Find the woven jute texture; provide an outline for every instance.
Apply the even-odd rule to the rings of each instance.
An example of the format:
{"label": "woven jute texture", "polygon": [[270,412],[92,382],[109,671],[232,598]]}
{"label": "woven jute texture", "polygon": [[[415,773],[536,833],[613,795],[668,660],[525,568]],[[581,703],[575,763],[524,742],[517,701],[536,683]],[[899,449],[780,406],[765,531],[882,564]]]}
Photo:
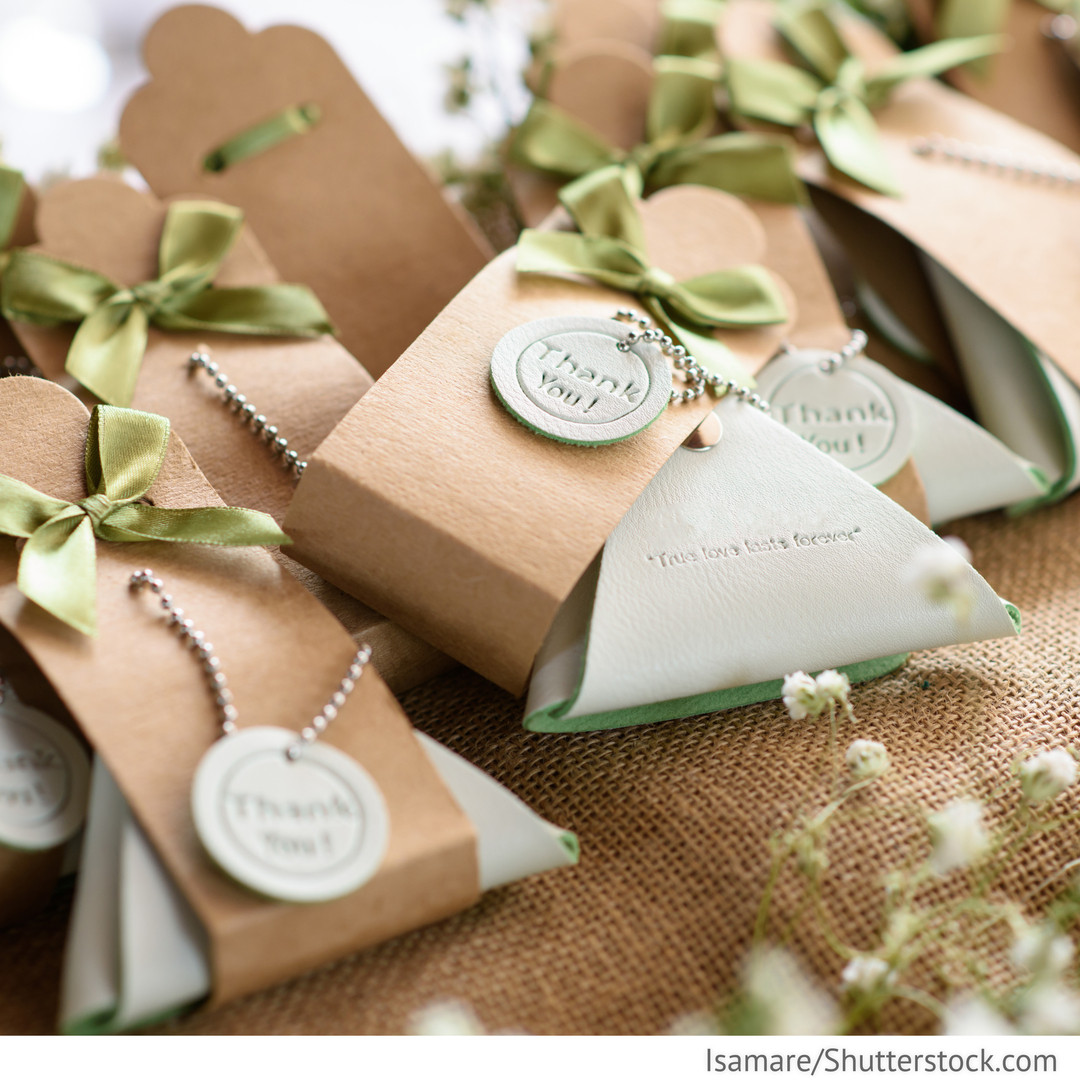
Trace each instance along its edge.
{"label": "woven jute texture", "polygon": [[[493,774],[549,819],[578,831],[582,846],[582,864],[498,890],[461,915],[214,1012],[199,1012],[158,1029],[178,1033],[401,1033],[414,1009],[439,998],[467,1000],[490,1029],[510,1028],[539,1033],[659,1033],[681,1016],[723,1000],[737,982],[769,864],[768,836],[827,798],[827,724],[791,721],[778,703],[618,732],[569,735],[524,734],[520,704],[468,672],[456,672],[413,692],[404,703],[418,726]],[[957,525],[986,578],[1024,613],[1022,638],[918,654],[900,672],[852,691],[857,722],[841,732],[841,746],[855,736],[884,741],[894,767],[862,805],[937,809],[959,794],[987,795],[1006,775],[1017,754],[1076,741],[1080,662],[1080,499],[1015,521],[993,514]],[[920,813],[874,813],[846,819],[832,834],[826,890],[833,918],[856,947],[872,946],[882,906],[883,877],[926,838]],[[38,919],[0,934],[0,1032],[45,1031],[53,1025],[68,898],[58,896]],[[1001,890],[1036,912],[1061,886],[1046,881],[1080,850],[1080,825],[1045,835],[1003,878]],[[807,971],[826,987],[836,988],[842,966],[809,917],[797,917],[789,945]],[[888,1011],[883,1030],[932,1032],[936,1023],[917,1005]],[[774,908],[786,920],[798,915],[794,878],[784,878]]]}

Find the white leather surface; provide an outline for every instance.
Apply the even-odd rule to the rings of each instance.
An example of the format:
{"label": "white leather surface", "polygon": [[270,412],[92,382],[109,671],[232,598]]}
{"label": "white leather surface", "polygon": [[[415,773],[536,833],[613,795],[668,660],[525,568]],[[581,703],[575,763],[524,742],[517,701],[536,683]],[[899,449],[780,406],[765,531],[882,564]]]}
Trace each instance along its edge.
{"label": "white leather surface", "polygon": [[[1036,354],[1012,326],[935,261],[924,255],[923,263],[948,326],[975,412],[981,424],[1013,451],[1042,468],[1052,483],[1062,482],[1068,491],[1080,486],[1080,471],[1074,466],[1066,477],[1070,448],[1080,444],[1080,393],[1048,357]],[[1055,408],[1055,396],[1065,417]]]}
{"label": "white leather surface", "polygon": [[[101,759],[95,759],[82,869],[77,886],[63,968],[60,1026],[65,1031],[93,1020],[98,1030],[119,1031],[155,1020],[199,1001],[209,993],[211,983],[203,931],[158,860]],[[416,736],[451,793],[475,826],[481,892],[536,873],[575,863],[576,844],[571,835],[541,818],[493,778],[419,731]]]}
{"label": "white leather surface", "polygon": [[1016,454],[982,427],[933,396],[910,384],[905,384],[906,395],[915,413],[917,430],[913,458],[925,488],[930,520],[936,524],[1038,498],[1046,494],[1046,484],[1036,478],[1034,464]]}
{"label": "white leather surface", "polygon": [[[1015,628],[1003,602],[972,568],[969,576],[977,598],[970,618],[961,626],[947,609],[929,602],[905,577],[906,566],[920,549],[944,542],[886,496],[794,434],[744,402],[724,400],[716,408],[724,426],[723,440],[708,452],[677,451],[633,505],[604,547],[588,633],[583,680],[568,718],[612,711],[781,678],[795,669],[814,671],[941,645],[1015,634]],[[572,696],[589,607],[581,601],[574,625],[561,620],[542,650],[527,706],[529,713]]]}

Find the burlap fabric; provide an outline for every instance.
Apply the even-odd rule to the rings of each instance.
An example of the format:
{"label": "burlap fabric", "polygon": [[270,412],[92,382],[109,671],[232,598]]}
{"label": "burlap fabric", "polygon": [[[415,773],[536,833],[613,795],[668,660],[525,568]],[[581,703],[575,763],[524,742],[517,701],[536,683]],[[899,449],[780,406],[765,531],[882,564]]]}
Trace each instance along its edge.
{"label": "burlap fabric", "polygon": [[[677,1016],[717,1003],[737,981],[768,866],[768,836],[802,808],[825,799],[825,723],[793,723],[778,704],[619,732],[572,735],[527,735],[520,727],[521,704],[467,672],[456,672],[413,692],[404,703],[416,724],[504,781],[542,814],[579,832],[583,853],[580,867],[541,876],[488,895],[471,911],[214,1012],[200,1012],[157,1029],[177,1033],[396,1033],[415,1009],[437,998],[470,1001],[488,1028],[513,1028],[538,1033],[651,1033],[664,1031]],[[954,528],[971,546],[976,564],[999,592],[1022,607],[1025,623],[1022,638],[917,655],[901,672],[852,692],[858,722],[841,739],[862,736],[886,743],[894,767],[863,805],[893,804],[935,810],[957,794],[987,794],[1005,777],[1016,754],[1076,740],[1080,652],[1080,500],[1015,520],[992,514]],[[856,947],[873,944],[885,876],[925,834],[919,813],[877,813],[845,823],[832,834],[828,891],[833,916]],[[58,896],[39,918],[0,934],[0,1032],[45,1032],[53,1026],[68,898]],[[1063,884],[1046,884],[1053,872],[1080,853],[1080,824],[1044,836],[1003,880],[1004,891],[1034,911]],[[842,966],[808,918],[801,918],[790,941],[793,951],[824,986],[835,989]],[[937,1026],[923,1009],[905,1003],[886,1014],[884,1030],[921,1033]],[[776,900],[778,913],[793,915],[792,879],[784,879]]]}

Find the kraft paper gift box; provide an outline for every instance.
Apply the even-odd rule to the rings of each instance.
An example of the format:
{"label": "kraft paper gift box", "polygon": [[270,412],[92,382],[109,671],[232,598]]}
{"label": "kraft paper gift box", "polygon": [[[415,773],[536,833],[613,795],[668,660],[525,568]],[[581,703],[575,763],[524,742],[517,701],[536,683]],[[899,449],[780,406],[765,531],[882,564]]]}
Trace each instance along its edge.
{"label": "kraft paper gift box", "polygon": [[[189,370],[188,356],[204,346],[249,400],[255,404],[305,458],[373,381],[366,369],[329,334],[310,339],[151,329],[130,400],[117,403],[167,416],[213,485],[227,502],[265,511],[281,521],[293,493],[293,476],[224,401],[220,390],[205,375]],[[129,285],[155,280],[168,205],[111,177],[57,183],[39,198],[35,222],[39,241],[28,250],[96,270],[117,283]],[[448,659],[285,557],[284,563],[342,622],[357,639],[368,640],[387,679],[397,691],[412,686],[448,667]],[[12,324],[27,353],[47,377],[78,388],[64,368],[74,334],[71,325],[49,327],[22,321]],[[224,287],[276,283],[280,277],[246,224],[223,260],[213,284]],[[86,401],[97,400],[82,389]]]}
{"label": "kraft paper gift box", "polygon": [[212,7],[193,5],[170,9],[149,29],[143,48],[150,79],[127,103],[120,124],[120,148],[160,198],[196,194],[241,207],[283,279],[311,285],[327,309],[345,347],[377,378],[493,253],[464,211],[448,202],[432,176],[411,156],[328,43],[312,31],[293,26],[274,26],[253,34],[229,14]]}
{"label": "kraft paper gift box", "polygon": [[[1049,499],[1058,497],[1077,487],[1076,448],[1080,354],[1071,319],[1073,283],[1080,269],[1080,209],[1068,184],[1028,180],[1009,169],[967,167],[930,148],[957,142],[1011,161],[1037,163],[1069,173],[1080,170],[1080,158],[1049,138],[932,79],[916,78],[897,86],[883,105],[872,110],[881,159],[891,174],[895,192],[886,195],[850,179],[831,166],[818,146],[806,145],[799,161],[817,207],[885,302],[936,355],[923,326],[944,328],[963,374],[977,419],[1016,454],[1030,461],[1044,475]],[[736,0],[727,7],[720,31],[721,50],[729,62],[788,58],[773,22],[782,8],[756,0]],[[838,24],[847,48],[873,72],[895,56],[895,47],[868,23],[848,13]],[[887,274],[874,271],[887,245],[896,250],[898,239],[908,272]],[[938,310],[919,323],[930,305]]]}
{"label": "kraft paper gift box", "polygon": [[[65,967],[62,1023],[73,1030],[112,1030],[148,1022],[205,999],[218,1004],[469,906],[484,889],[576,860],[574,838],[541,820],[491,779],[413,729],[373,667],[365,671],[323,740],[361,763],[381,791],[389,816],[389,842],[373,877],[355,891],[327,903],[269,902],[231,880],[211,861],[197,838],[190,808],[194,770],[220,729],[213,702],[194,656],[169,632],[156,606],[128,586],[132,571],[150,564],[214,645],[235,696],[239,727],[273,723],[297,732],[337,683],[356,647],[344,630],[265,550],[198,544],[96,542],[97,637],[81,634],[26,598],[16,587],[17,546],[5,537],[0,544],[0,619],[11,648],[55,692],[97,753],[86,846]],[[0,471],[62,500],[84,497],[83,450],[89,417],[84,406],[66,391],[42,380],[16,378],[0,381]],[[155,507],[221,505],[178,438],[171,434],[160,471],[146,495]]]}
{"label": "kraft paper gift box", "polygon": [[[900,663],[907,649],[1017,632],[1011,611],[972,570],[978,615],[961,628],[899,580],[905,557],[941,541],[894,502],[752,407],[725,400],[716,409],[726,434],[707,454],[679,451],[679,444],[713,410],[706,400],[670,409],[632,439],[602,447],[572,446],[541,438],[503,411],[489,386],[488,363],[495,344],[510,328],[550,314],[611,315],[626,296],[575,280],[517,274],[514,250],[499,257],[454,301],[322,444],[301,481],[286,523],[301,559],[514,693],[531,684],[528,723],[541,731],[610,726],[682,716],[774,695],[783,674],[825,658],[864,678]],[[838,347],[849,337],[828,282],[795,207],[742,203],[716,191],[685,186],[657,193],[640,210],[652,262],[678,278],[757,258],[790,287],[789,326],[723,333],[723,339],[750,370],[758,370],[775,351],[778,333],[805,347]],[[604,691],[578,713],[571,707],[588,625],[589,648],[609,648],[616,659],[625,640],[607,631],[620,628],[655,649],[626,682],[632,700],[606,695],[621,679],[601,672]],[[781,622],[804,625],[825,600],[830,580],[843,581],[831,625],[839,627],[823,651],[763,646]],[[846,554],[828,555],[821,576],[797,554],[802,534],[813,551],[846,535]],[[892,480],[911,502],[926,502],[917,471],[909,461]],[[723,615],[741,585],[752,617],[743,625]],[[345,534],[321,525],[319,506],[338,505],[349,528]],[[700,627],[703,649],[679,652],[676,644]],[[723,564],[747,568],[745,580],[720,577]],[[766,670],[742,660],[743,650],[762,652]],[[728,440],[743,444],[729,474]],[[795,477],[809,504],[789,490],[783,476]],[[721,674],[714,660],[726,652],[737,659]],[[773,543],[785,563],[758,559]],[[722,553],[748,543],[747,558]],[[608,576],[621,574],[624,584],[609,590]]]}

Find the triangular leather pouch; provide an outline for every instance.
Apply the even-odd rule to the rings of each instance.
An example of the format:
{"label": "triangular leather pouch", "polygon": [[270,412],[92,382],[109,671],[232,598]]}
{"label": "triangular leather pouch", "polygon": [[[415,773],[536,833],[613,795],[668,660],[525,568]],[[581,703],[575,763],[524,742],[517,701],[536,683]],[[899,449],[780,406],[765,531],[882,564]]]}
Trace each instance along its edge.
{"label": "triangular leather pouch", "polygon": [[947,607],[933,603],[908,579],[908,567],[919,552],[945,542],[882,493],[796,435],[745,403],[726,399],[714,411],[724,427],[721,440],[708,451],[677,450],[614,530],[600,556],[560,613],[539,656],[528,696],[525,725],[537,731],[571,731],[618,727],[715,711],[780,696],[782,677],[796,670],[845,669],[853,681],[881,675],[899,665],[908,651],[1017,634],[1019,614],[970,569],[971,610],[962,621]]}
{"label": "triangular leather pouch", "polygon": [[[211,974],[204,931],[159,861],[100,757],[95,764],[82,873],[77,885],[64,962],[59,1027],[64,1033],[81,1034],[117,1032],[157,1022],[204,999],[211,990]],[[484,772],[423,733],[415,733],[420,746],[475,829],[480,890],[487,891],[542,871],[574,864],[578,856],[575,836],[547,822]]]}

